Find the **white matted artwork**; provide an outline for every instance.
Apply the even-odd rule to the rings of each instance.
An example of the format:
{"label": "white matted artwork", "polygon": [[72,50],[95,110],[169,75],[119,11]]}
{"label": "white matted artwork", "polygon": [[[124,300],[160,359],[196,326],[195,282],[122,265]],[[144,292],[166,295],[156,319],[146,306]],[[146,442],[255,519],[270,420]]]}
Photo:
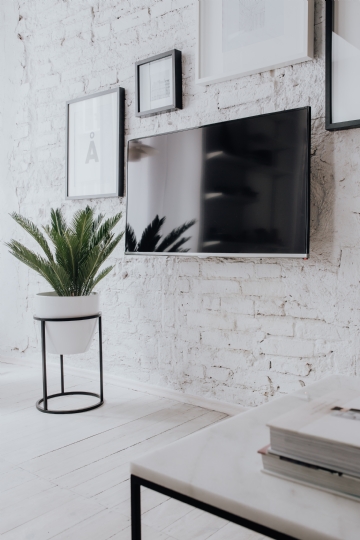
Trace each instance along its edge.
{"label": "white matted artwork", "polygon": [[67,177],[66,194],[67,198],[89,198],[119,196],[123,180],[124,128],[123,123],[124,113],[123,109],[124,91],[121,87],[115,89],[67,102]]}
{"label": "white matted artwork", "polygon": [[197,84],[208,84],[248,75],[313,59],[314,23],[314,0],[198,0],[198,32],[196,78]]}
{"label": "white matted artwork", "polygon": [[360,77],[360,34],[359,30],[360,12],[360,0],[327,0],[326,5],[326,129],[333,130],[355,128],[360,128],[360,101],[359,97]]}
{"label": "white matted artwork", "polygon": [[173,100],[173,78],[172,74],[173,66],[172,57],[170,56],[155,61],[143,64],[139,67],[140,87],[140,112],[151,110],[171,105]]}
{"label": "white matted artwork", "polygon": [[137,62],[135,63],[135,98],[136,116],[140,117],[145,116],[150,116],[158,113],[175,111],[182,108],[182,59],[181,51],[174,49]]}

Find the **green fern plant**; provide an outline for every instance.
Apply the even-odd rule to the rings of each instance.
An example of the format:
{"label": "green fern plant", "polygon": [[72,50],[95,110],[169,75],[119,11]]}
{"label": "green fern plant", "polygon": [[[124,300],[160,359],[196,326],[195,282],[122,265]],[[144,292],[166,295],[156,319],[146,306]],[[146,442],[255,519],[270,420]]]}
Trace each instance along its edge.
{"label": "green fern plant", "polygon": [[[100,271],[101,266],[113,251],[120,241],[124,233],[116,234],[112,231],[121,219],[121,212],[103,222],[104,216],[100,214],[96,218],[93,209],[88,206],[83,210],[76,211],[70,225],[67,224],[61,209],[51,209],[51,224],[43,227],[46,237],[36,225],[26,218],[16,213],[12,213],[11,217],[38,242],[44,253],[40,255],[32,251],[18,241],[12,239],[7,245],[11,254],[41,275],[59,296],[85,296],[90,295],[95,286],[112,270],[112,265]],[[53,251],[49,245],[46,235],[53,246]]]}
{"label": "green fern plant", "polygon": [[157,214],[154,219],[143,231],[140,241],[138,242],[133,228],[128,223],[126,230],[126,252],[180,252],[185,253],[190,250],[181,247],[192,237],[181,237],[184,232],[185,232],[196,223],[196,220],[192,220],[183,224],[179,227],[174,229],[166,236],[162,240],[162,235],[160,234],[160,230],[166,219],[164,216],[161,220]]}

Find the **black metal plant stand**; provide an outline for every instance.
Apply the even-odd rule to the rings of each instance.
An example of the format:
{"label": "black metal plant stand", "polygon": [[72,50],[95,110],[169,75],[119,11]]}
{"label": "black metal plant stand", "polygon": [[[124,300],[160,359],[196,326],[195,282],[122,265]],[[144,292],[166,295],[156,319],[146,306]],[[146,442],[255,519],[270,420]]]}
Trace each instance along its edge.
{"label": "black metal plant stand", "polygon": [[[36,408],[43,413],[58,414],[69,414],[85,412],[98,408],[104,403],[103,394],[103,368],[102,345],[102,320],[101,313],[89,316],[68,318],[42,318],[34,316],[34,319],[41,322],[42,363],[43,381],[43,397],[36,402]],[[100,379],[100,394],[89,392],[83,392],[79,391],[67,392],[64,391],[64,380],[63,359],[63,355],[60,355],[61,383],[61,392],[47,396],[47,384],[46,361],[46,349],[45,326],[45,322],[66,322],[86,320],[98,318],[99,340],[99,357]],[[99,398],[99,401],[95,404],[91,406],[78,409],[60,410],[52,410],[48,408],[48,400],[53,398],[70,395],[84,395]]]}

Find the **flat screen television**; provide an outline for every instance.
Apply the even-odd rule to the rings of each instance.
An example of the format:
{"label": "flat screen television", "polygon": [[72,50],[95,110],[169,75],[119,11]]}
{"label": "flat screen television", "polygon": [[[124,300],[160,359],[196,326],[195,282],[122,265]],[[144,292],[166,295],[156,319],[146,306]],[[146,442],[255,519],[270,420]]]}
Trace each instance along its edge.
{"label": "flat screen television", "polygon": [[309,254],[309,205],[311,109],[306,107],[296,109],[218,123],[180,131],[131,140],[128,144],[127,203],[126,254],[181,255],[235,257],[296,257],[307,258]]}

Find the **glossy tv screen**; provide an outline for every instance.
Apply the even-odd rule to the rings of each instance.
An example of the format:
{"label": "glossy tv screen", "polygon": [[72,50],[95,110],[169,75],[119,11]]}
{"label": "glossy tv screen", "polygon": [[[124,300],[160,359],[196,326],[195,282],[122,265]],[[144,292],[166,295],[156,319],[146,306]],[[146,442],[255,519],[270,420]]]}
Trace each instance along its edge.
{"label": "glossy tv screen", "polygon": [[126,254],[183,254],[200,256],[279,257],[308,257],[309,251],[310,111],[310,107],[297,109],[218,123],[191,129],[132,140],[128,142]]}

